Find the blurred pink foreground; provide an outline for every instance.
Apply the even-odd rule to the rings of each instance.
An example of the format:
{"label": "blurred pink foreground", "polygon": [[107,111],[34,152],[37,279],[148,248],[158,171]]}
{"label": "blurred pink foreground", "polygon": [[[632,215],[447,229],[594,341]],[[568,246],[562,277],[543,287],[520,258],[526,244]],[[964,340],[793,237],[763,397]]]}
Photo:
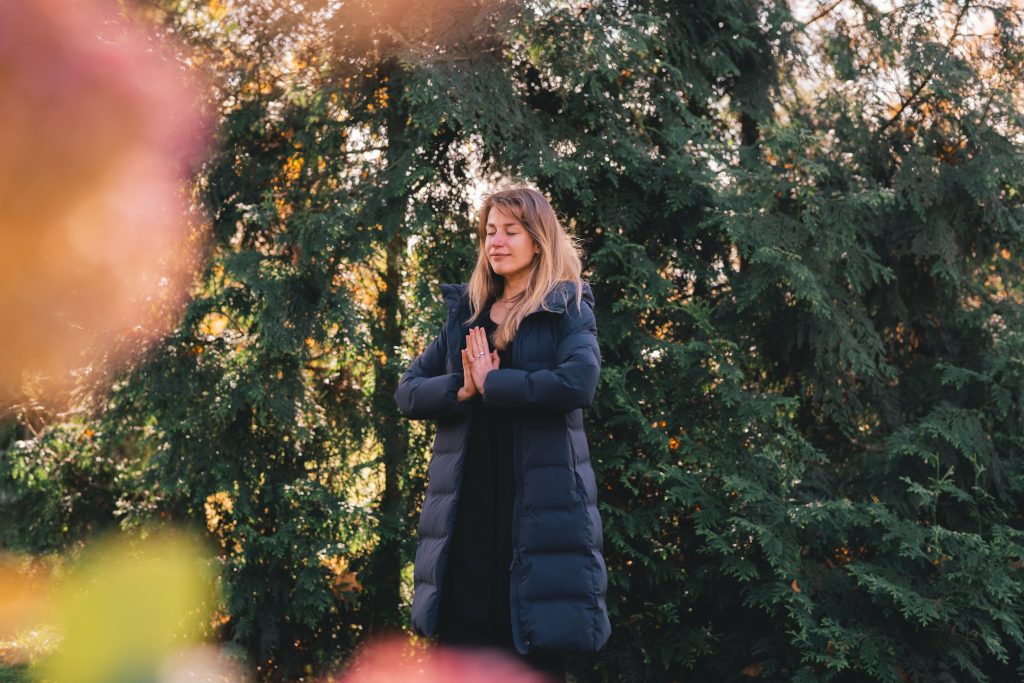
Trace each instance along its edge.
{"label": "blurred pink foreground", "polygon": [[0,404],[18,397],[26,385],[39,380],[51,391],[70,383],[70,370],[113,365],[120,359],[118,350],[161,336],[170,328],[187,292],[191,265],[186,248],[199,246],[201,220],[190,219],[187,185],[206,148],[207,129],[202,86],[186,87],[187,78],[194,79],[155,30],[126,21],[115,4],[105,1],[23,0],[0,3],[0,208],[0,319],[6,322],[0,340]]}
{"label": "blurred pink foreground", "polygon": [[335,683],[452,683],[544,683],[547,679],[501,652],[484,650],[472,652],[438,646],[425,649],[414,649],[404,637],[397,636],[378,640],[360,650],[350,668],[340,677],[331,680]]}

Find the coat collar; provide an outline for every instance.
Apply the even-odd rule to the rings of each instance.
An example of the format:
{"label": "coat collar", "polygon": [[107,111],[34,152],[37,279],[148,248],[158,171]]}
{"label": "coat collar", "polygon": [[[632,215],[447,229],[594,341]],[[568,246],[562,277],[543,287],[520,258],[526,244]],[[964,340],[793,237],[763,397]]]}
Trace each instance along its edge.
{"label": "coat collar", "polygon": [[[541,304],[529,314],[544,310],[551,312],[564,313],[569,303],[575,301],[575,283],[568,281],[560,281],[548,292]],[[468,298],[466,294],[468,287],[468,283],[455,284],[451,283],[441,283],[440,288],[444,300],[450,311],[454,312],[464,307],[468,312]],[[589,283],[584,281],[582,285],[582,300],[593,308],[594,298]]]}

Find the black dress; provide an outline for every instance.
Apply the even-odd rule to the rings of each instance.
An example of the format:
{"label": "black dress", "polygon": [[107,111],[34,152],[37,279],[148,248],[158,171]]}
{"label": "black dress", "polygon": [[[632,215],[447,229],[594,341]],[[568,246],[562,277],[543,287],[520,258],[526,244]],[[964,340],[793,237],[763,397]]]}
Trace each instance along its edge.
{"label": "black dress", "polygon": [[[470,429],[454,529],[450,543],[439,609],[438,639],[441,644],[462,647],[486,647],[504,650],[539,672],[547,673],[551,680],[565,680],[563,655],[544,652],[523,656],[516,651],[512,637],[509,587],[512,556],[512,522],[516,479],[514,475],[512,421],[505,412],[485,406],[479,394],[472,399]],[[489,304],[473,325],[482,325],[494,350],[493,334],[498,325],[491,320]],[[501,368],[510,368],[512,344],[504,351],[498,350]],[[460,348],[467,346],[463,337]]]}
{"label": "black dress", "polygon": [[[512,558],[512,513],[515,490],[512,456],[512,423],[501,411],[485,407],[479,395],[472,399],[469,436],[454,530],[450,544],[439,610],[439,636],[448,642],[503,647],[512,643],[509,595],[509,568]],[[484,328],[493,350],[493,333],[498,325],[491,320],[489,305],[474,324]],[[499,353],[501,367],[509,367],[511,347]],[[463,337],[460,348],[467,346]]]}

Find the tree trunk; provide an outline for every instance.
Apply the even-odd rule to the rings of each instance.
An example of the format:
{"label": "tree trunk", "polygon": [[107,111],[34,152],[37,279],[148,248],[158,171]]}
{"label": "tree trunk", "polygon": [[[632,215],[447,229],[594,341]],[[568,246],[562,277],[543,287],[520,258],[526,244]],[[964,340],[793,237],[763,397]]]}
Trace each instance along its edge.
{"label": "tree trunk", "polygon": [[368,605],[367,622],[371,633],[398,628],[402,621],[400,611],[401,549],[408,530],[404,528],[402,478],[408,459],[408,446],[405,431],[393,399],[400,373],[394,355],[403,342],[399,322],[400,295],[408,239],[404,224],[408,201],[402,158],[409,146],[402,90],[403,73],[401,65],[393,64],[384,71],[388,79],[387,146],[387,176],[388,190],[382,220],[386,242],[386,260],[383,285],[378,296],[379,325],[375,331],[375,347],[381,351],[375,369],[373,400],[384,466],[384,488],[379,502],[380,540],[374,555],[372,583],[374,589]]}

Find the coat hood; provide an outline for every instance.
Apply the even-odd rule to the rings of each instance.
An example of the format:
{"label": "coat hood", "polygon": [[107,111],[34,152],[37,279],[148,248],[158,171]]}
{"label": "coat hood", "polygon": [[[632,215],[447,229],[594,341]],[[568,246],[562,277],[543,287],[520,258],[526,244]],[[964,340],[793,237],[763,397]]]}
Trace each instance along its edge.
{"label": "coat hood", "polygon": [[[532,312],[543,310],[560,313],[565,312],[570,302],[575,300],[576,292],[576,284],[571,281],[564,280],[556,283],[546,295],[541,305],[536,308]],[[440,288],[444,300],[450,311],[456,311],[461,307],[468,309],[468,300],[466,295],[468,288],[468,283],[455,284],[451,283],[441,283]],[[582,285],[582,301],[587,303],[592,309],[595,302],[589,283],[584,281]]]}

